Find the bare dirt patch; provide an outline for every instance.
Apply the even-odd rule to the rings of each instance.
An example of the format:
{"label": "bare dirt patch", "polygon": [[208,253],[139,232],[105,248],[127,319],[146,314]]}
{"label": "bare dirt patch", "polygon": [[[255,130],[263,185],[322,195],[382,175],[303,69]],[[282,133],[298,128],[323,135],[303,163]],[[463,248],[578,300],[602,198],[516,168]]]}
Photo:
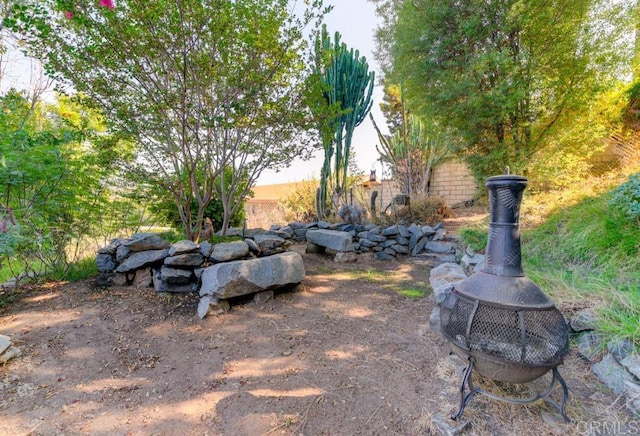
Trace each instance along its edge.
{"label": "bare dirt patch", "polygon": [[[413,299],[399,294],[394,288],[408,286],[428,289],[428,267],[418,263],[378,261],[364,254],[353,264],[335,264],[329,256],[303,255],[308,276],[298,289],[280,293],[269,303],[237,302],[227,314],[202,320],[196,316],[197,297],[156,294],[152,289],[116,288],[92,289],[89,282],[51,284],[22,290],[11,307],[0,313],[0,333],[9,336],[24,354],[0,368],[0,434],[208,434],[241,435],[279,434],[336,435],[372,434],[399,435],[437,434],[430,417],[456,411],[462,361],[449,354],[449,347],[440,335],[430,331],[428,321],[432,306],[428,297]],[[577,422],[555,424],[541,417],[555,410],[542,401],[527,406],[502,404],[484,397],[473,398],[463,417],[472,423],[468,434],[585,434],[589,422],[630,425],[623,405],[589,373],[588,365],[572,352],[560,369],[571,390],[568,412]]]}

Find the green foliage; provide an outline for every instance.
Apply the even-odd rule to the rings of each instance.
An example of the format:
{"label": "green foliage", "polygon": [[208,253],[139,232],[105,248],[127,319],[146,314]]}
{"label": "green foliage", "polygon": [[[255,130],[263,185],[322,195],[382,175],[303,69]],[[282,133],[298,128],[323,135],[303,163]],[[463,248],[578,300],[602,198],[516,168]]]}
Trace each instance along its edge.
{"label": "green foliage", "polygon": [[[113,130],[135,140],[140,145],[141,181],[163,188],[175,203],[189,238],[197,241],[207,205],[216,197],[224,207],[222,228],[224,232],[262,170],[287,167],[296,157],[308,157],[313,145],[310,135],[300,134],[311,127],[303,101],[307,91],[305,77],[310,71],[303,58],[307,45],[302,32],[326,13],[321,0],[308,1],[293,14],[289,0],[200,1],[196,0],[169,1],[119,0],[113,10],[84,3],[58,0],[25,0],[16,4],[6,24],[23,37],[27,51],[42,60],[48,73],[63,83],[87,94],[103,112]],[[224,178],[227,168],[231,168],[231,183]],[[190,213],[194,198],[198,206],[197,213]]]}
{"label": "green foliage", "polygon": [[468,162],[479,182],[489,175],[498,174],[508,165],[514,173],[527,173],[532,157],[547,147],[562,150],[568,147],[575,149],[574,157],[567,155],[562,162],[575,162],[584,141],[585,129],[590,133],[585,150],[601,136],[601,132],[594,131],[586,114],[593,111],[592,104],[599,95],[615,86],[617,80],[629,71],[632,47],[627,36],[632,29],[628,5],[595,0],[582,0],[565,5],[558,2],[521,1],[483,2],[468,0],[453,2],[443,0],[385,1],[394,10],[393,19],[383,33],[393,41],[379,42],[381,48],[389,50],[394,62],[386,77],[405,86],[407,99],[416,113],[434,116],[444,124],[458,130],[465,141],[465,150],[460,154]]}
{"label": "green foliage", "polygon": [[0,234],[0,260],[7,266],[18,267],[15,274],[25,271],[38,274],[55,270],[65,270],[80,254],[71,248],[82,237],[103,235],[113,228],[114,221],[103,213],[118,207],[120,202],[113,197],[106,186],[117,170],[116,164],[127,151],[126,147],[116,149],[121,145],[117,139],[106,134],[100,115],[82,104],[82,98],[59,97],[56,104],[44,104],[14,91],[10,91],[0,98],[0,173],[0,211],[3,215]]}
{"label": "green foliage", "polygon": [[[574,205],[561,208],[541,225],[523,233],[523,261],[527,274],[544,289],[549,291],[560,307],[597,307],[601,330],[617,337],[627,337],[640,346],[640,337],[636,334],[637,315],[640,310],[637,297],[640,280],[640,227],[629,221],[619,209],[609,207],[610,195],[606,193],[597,196],[589,197]],[[630,321],[634,317],[636,321],[633,325]]]}
{"label": "green foliage", "polygon": [[369,72],[366,57],[359,57],[359,51],[347,48],[346,44],[340,42],[340,33],[336,32],[332,41],[324,25],[321,35],[317,37],[315,49],[316,63],[315,79],[322,83],[322,96],[312,109],[319,124],[319,130],[324,151],[324,159],[320,179],[320,188],[318,196],[318,214],[320,218],[325,218],[330,186],[336,198],[332,199],[335,208],[339,205],[340,200],[348,188],[348,173],[351,149],[351,141],[355,128],[363,122],[371,107],[375,76],[374,72]]}
{"label": "green foliage", "polygon": [[471,247],[474,251],[478,252],[482,252],[486,248],[488,236],[488,230],[486,226],[475,226],[473,227],[465,227],[460,229],[459,234],[464,244]]}
{"label": "green foliage", "polygon": [[298,184],[295,190],[279,202],[278,207],[283,211],[283,219],[287,222],[312,222],[316,216],[316,192],[318,184],[318,180],[305,180]]}
{"label": "green foliage", "polygon": [[636,173],[629,176],[628,181],[620,185],[612,191],[612,197],[609,203],[623,212],[629,220],[637,223],[640,222],[640,173]]}

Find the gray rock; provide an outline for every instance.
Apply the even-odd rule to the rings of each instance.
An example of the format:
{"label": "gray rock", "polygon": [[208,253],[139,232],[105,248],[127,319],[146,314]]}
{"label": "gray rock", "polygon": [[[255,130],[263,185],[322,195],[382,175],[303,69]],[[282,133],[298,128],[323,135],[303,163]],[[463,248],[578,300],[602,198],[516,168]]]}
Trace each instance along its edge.
{"label": "gray rock", "polygon": [[98,254],[106,254],[115,255],[117,248],[124,243],[125,240],[121,238],[115,238],[106,246],[101,248],[98,250]]}
{"label": "gray rock", "polygon": [[626,338],[619,340],[614,340],[607,343],[607,348],[608,350],[618,362],[619,362],[629,355],[634,353],[634,347],[630,340]]}
{"label": "gray rock", "polygon": [[173,256],[185,253],[189,253],[197,250],[198,246],[195,242],[188,240],[182,240],[177,242],[173,243],[169,249],[169,256]]}
{"label": "gray rock", "polygon": [[351,235],[347,232],[326,230],[309,230],[307,233],[307,241],[339,252],[342,251],[354,251],[353,243]]}
{"label": "gray rock", "polygon": [[111,254],[98,254],[96,257],[96,263],[98,268],[98,272],[102,273],[106,273],[111,272],[116,269],[118,265],[113,258]]}
{"label": "gray rock", "polygon": [[386,248],[390,247],[394,245],[397,245],[397,240],[393,239],[389,239],[387,240],[379,243],[379,244],[381,247]]}
{"label": "gray rock", "polygon": [[10,359],[15,358],[21,356],[22,353],[20,349],[16,347],[12,346],[6,350],[2,353],[0,355],[0,363],[5,363],[9,361]]}
{"label": "gray rock", "polygon": [[228,312],[230,309],[230,303],[226,300],[222,300],[218,298],[211,296],[207,295],[200,298],[197,311],[198,315],[202,319],[209,315],[213,315],[217,316],[224,313]]}
{"label": "gray rock", "polygon": [[424,233],[421,227],[415,224],[412,224],[407,228],[413,237],[414,236],[418,239],[422,238],[424,235]]}
{"label": "gray rock", "polygon": [[456,262],[455,254],[449,254],[427,253],[421,253],[414,257],[424,262],[427,266],[434,267],[440,265],[444,263],[451,263]]}
{"label": "gray rock", "polygon": [[9,336],[4,335],[0,335],[0,354],[4,353],[12,344],[12,343]]}
{"label": "gray rock", "polygon": [[407,238],[401,236],[397,238],[397,242],[398,244],[406,246],[408,249],[410,242],[411,241]]}
{"label": "gray rock", "polygon": [[637,417],[640,417],[640,385],[634,382],[625,381],[625,389],[626,405],[627,409]]}
{"label": "gray rock", "polygon": [[410,251],[408,247],[408,246],[400,244],[396,244],[390,247],[390,248],[397,252],[397,253],[402,254],[408,255]]}
{"label": "gray rock", "polygon": [[368,239],[360,239],[359,244],[363,247],[371,248],[374,247],[378,246],[378,243],[370,240]]}
{"label": "gray rock", "polygon": [[305,249],[305,253],[310,254],[320,254],[325,252],[326,248],[320,245],[315,244],[307,241]]}
{"label": "gray rock", "polygon": [[207,241],[204,241],[200,243],[200,251],[202,255],[206,258],[210,256],[213,249],[213,244]]}
{"label": "gray rock", "polygon": [[634,382],[633,376],[628,373],[614,358],[611,354],[607,354],[602,360],[591,367],[592,372],[617,395],[621,395],[625,390],[625,382]]}
{"label": "gray rock", "polygon": [[254,235],[254,240],[259,247],[261,256],[266,256],[284,251],[286,250],[287,245],[287,241],[279,236],[266,234]]}
{"label": "gray rock", "polygon": [[120,264],[116,270],[116,272],[127,272],[147,266],[151,266],[161,262],[168,256],[168,249],[164,249],[160,250],[152,250],[132,253],[124,262]]}
{"label": "gray rock", "polygon": [[210,295],[223,299],[250,294],[261,291],[299,283],[306,277],[302,258],[298,253],[291,251],[276,255],[246,260],[221,263],[206,268],[202,275],[202,285],[200,291],[201,296]]}
{"label": "gray rock", "polygon": [[589,308],[581,310],[574,315],[570,320],[570,325],[573,331],[578,332],[589,330],[594,330],[597,326],[596,314],[595,314],[594,310]]}
{"label": "gray rock", "polygon": [[153,284],[152,277],[152,273],[151,268],[145,268],[139,269],[135,271],[135,276],[133,280],[133,285],[139,288],[149,287]]}
{"label": "gray rock", "polygon": [[425,246],[426,250],[434,253],[447,254],[451,254],[455,253],[455,247],[452,243],[440,241],[428,241]]}
{"label": "gray rock", "polygon": [[332,225],[329,222],[325,221],[318,221],[317,224],[317,228],[322,229],[330,229]]}
{"label": "gray rock", "polygon": [[160,269],[160,280],[164,281],[168,284],[188,284],[193,274],[191,270],[187,270],[169,267],[165,265]]}
{"label": "gray rock", "polygon": [[632,374],[637,378],[640,379],[640,355],[636,354],[630,354],[624,358],[619,362],[626,370]]}
{"label": "gray rock", "polygon": [[441,325],[440,308],[437,306],[432,309],[429,320],[429,324],[431,332],[436,333],[441,333]]}
{"label": "gray rock", "polygon": [[252,239],[248,238],[245,238],[244,241],[247,245],[249,250],[252,254],[257,255],[260,253],[260,248],[256,242]]}
{"label": "gray rock", "polygon": [[114,286],[125,286],[129,284],[128,274],[126,273],[116,273],[114,277],[112,278],[112,282]]}
{"label": "gray rock", "polygon": [[411,255],[415,257],[416,256],[423,252],[426,246],[427,242],[429,242],[427,238],[423,236],[416,244],[411,251]]}
{"label": "gray rock", "polygon": [[164,258],[164,264],[167,265],[177,267],[185,267],[189,268],[201,266],[204,261],[204,258],[201,253],[186,253]]}
{"label": "gray rock", "polygon": [[602,343],[600,335],[594,332],[586,331],[578,335],[576,339],[577,350],[580,356],[591,363],[597,362],[601,354]]}
{"label": "gray rock", "polygon": [[466,252],[465,254],[461,259],[460,263],[466,268],[470,268],[481,263],[485,260],[485,256],[481,254],[478,254],[470,255]]}
{"label": "gray rock", "polygon": [[398,226],[398,230],[400,237],[409,239],[411,235],[411,233],[405,225],[399,224]]}
{"label": "gray rock", "polygon": [[336,252],[335,256],[334,257],[334,262],[353,262],[357,260],[357,256],[355,252],[356,251],[342,251],[340,252]]}
{"label": "gray rock", "polygon": [[438,414],[432,416],[431,421],[432,425],[437,429],[437,434],[443,436],[456,436],[460,435],[470,427],[470,421],[464,420],[460,420],[453,421],[449,416],[445,416]]}
{"label": "gray rock", "polygon": [[369,238],[371,241],[379,243],[383,242],[387,240],[387,237],[385,236],[373,233],[370,233]]}
{"label": "gray rock", "polygon": [[421,232],[422,230],[423,235],[430,236],[435,234],[436,232],[436,230],[432,227],[428,225],[425,225],[421,227]]}
{"label": "gray rock", "polygon": [[398,225],[393,225],[386,228],[382,231],[382,235],[385,236],[395,236],[399,234],[399,232]]}
{"label": "gray rock", "polygon": [[435,241],[440,241],[444,239],[446,235],[446,230],[443,228],[439,228],[437,229],[436,230],[434,235],[433,233],[432,240]]}
{"label": "gray rock", "polygon": [[131,250],[127,247],[123,245],[121,245],[117,247],[116,252],[116,261],[118,262],[122,262],[128,257],[131,252]]}
{"label": "gray rock", "polygon": [[232,241],[234,242],[223,243],[219,243],[214,246],[213,251],[210,257],[214,260],[218,262],[226,262],[241,259],[245,257],[249,254],[249,247],[246,242],[242,241]]}
{"label": "gray rock", "polygon": [[379,260],[383,260],[385,261],[392,260],[396,259],[393,256],[383,251],[380,251],[375,253],[375,258]]}
{"label": "gray rock", "polygon": [[100,273],[98,274],[93,282],[92,286],[96,288],[105,288],[113,286],[113,282],[116,275],[115,273]]}
{"label": "gray rock", "polygon": [[133,235],[131,239],[123,244],[133,252],[139,252],[143,251],[168,249],[171,246],[169,242],[166,241],[157,235],[150,233],[139,233]]}

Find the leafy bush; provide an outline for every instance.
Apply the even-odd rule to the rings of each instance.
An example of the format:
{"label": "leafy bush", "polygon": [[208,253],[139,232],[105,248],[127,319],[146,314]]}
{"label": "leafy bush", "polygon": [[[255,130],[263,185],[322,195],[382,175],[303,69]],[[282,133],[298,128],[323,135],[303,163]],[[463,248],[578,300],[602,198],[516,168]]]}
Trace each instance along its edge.
{"label": "leafy bush", "polygon": [[610,201],[611,205],[620,209],[631,221],[640,221],[640,172],[630,176],[628,181],[620,185],[612,191],[612,197]]}
{"label": "leafy bush", "polygon": [[316,207],[315,203],[316,195],[316,189],[319,183],[317,180],[306,180],[298,184],[296,190],[280,201],[279,206],[282,211],[285,222],[312,222],[316,216]]}

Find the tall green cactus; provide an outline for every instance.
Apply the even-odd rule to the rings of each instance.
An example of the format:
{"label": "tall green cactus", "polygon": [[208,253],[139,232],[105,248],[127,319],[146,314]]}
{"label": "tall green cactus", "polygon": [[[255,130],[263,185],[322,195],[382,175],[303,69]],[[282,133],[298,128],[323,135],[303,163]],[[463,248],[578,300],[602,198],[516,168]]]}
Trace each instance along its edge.
{"label": "tall green cactus", "polygon": [[[324,101],[324,110],[335,111],[333,116],[322,117],[320,124],[324,153],[324,160],[320,183],[324,196],[321,200],[327,206],[327,182],[331,185],[334,193],[341,197],[347,189],[348,164],[352,138],[355,128],[362,123],[371,108],[375,75],[373,71],[369,72],[366,57],[359,57],[359,51],[347,48],[346,44],[340,42],[340,33],[336,32],[332,41],[325,26],[323,26],[321,36],[316,39],[316,72],[319,76],[323,86],[322,97]],[[332,157],[334,166],[331,172]]]}

